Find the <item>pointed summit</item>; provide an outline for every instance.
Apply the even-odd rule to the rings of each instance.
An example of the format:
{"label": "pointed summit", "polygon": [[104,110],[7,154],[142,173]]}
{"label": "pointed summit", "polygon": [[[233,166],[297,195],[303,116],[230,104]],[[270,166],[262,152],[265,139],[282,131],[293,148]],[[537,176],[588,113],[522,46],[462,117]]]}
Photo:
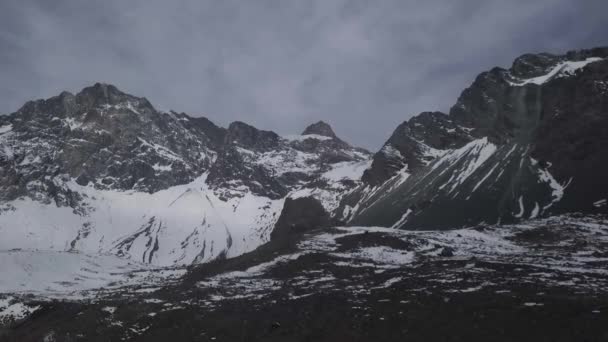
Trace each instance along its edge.
{"label": "pointed summit", "polygon": [[131,101],[136,102],[144,99],[123,92],[113,85],[101,83],[96,83],[92,86],[86,87],[75,96],[80,99],[79,100],[89,105],[101,105],[106,104],[115,105],[127,101]]}
{"label": "pointed summit", "polygon": [[334,138],[332,139],[337,139],[337,137],[334,132],[330,125],[323,121],[318,121],[318,122],[310,125],[303,131],[302,135],[307,135],[314,134]]}
{"label": "pointed summit", "polygon": [[79,94],[85,94],[103,98],[108,98],[111,96],[122,96],[127,95],[121,91],[116,87],[114,85],[102,83],[95,83],[94,85],[84,88]]}

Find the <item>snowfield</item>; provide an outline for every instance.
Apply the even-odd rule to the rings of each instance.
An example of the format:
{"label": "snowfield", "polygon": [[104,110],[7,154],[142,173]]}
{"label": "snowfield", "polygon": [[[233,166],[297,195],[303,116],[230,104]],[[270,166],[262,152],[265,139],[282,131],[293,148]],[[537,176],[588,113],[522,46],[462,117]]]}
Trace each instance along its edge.
{"label": "snowfield", "polygon": [[136,262],[162,266],[186,265],[196,262],[207,262],[220,256],[231,257],[247,252],[266,242],[282,207],[283,200],[272,200],[245,192],[226,201],[221,200],[206,186],[204,175],[191,183],[174,187],[151,194],[143,192],[98,190],[91,187],[81,186],[72,181],[67,183],[69,189],[81,195],[84,200],[79,208],[58,207],[53,203],[45,203],[25,198],[4,205],[0,214],[0,250],[15,249],[53,251],[69,251],[93,254],[113,254]]}
{"label": "snowfield", "polygon": [[168,269],[157,268],[149,265],[134,262],[111,255],[88,255],[79,253],[46,251],[28,251],[15,250],[0,252],[0,269],[6,276],[0,277],[0,293],[10,293],[14,295],[30,294],[43,298],[54,298],[78,300],[93,297],[101,293],[119,291],[127,287],[139,289],[154,286],[174,280],[185,273],[185,269],[176,268]]}
{"label": "snowfield", "polygon": [[[604,267],[608,259],[602,252],[608,244],[608,221],[596,218],[574,218],[567,215],[545,219],[529,221],[521,224],[502,226],[489,226],[482,229],[460,229],[448,231],[407,231],[389,228],[373,227],[338,227],[306,236],[291,254],[281,255],[243,270],[224,273],[200,282],[199,286],[215,288],[220,291],[212,301],[217,301],[220,297],[228,299],[232,296],[227,294],[233,287],[240,297],[258,296],[281,287],[275,288],[275,279],[267,278],[273,269],[310,255],[323,255],[328,258],[326,262],[335,266],[356,268],[367,267],[383,270],[409,269],[430,258],[444,258],[462,260],[473,258],[487,262],[532,266],[548,272],[559,272],[573,275],[582,274],[602,276],[608,283],[608,272]],[[133,294],[177,281],[185,272],[184,268],[161,268],[110,255],[88,255],[80,253],[55,251],[14,250],[0,252],[0,270],[11,277],[0,277],[0,294],[34,294],[41,298],[81,299],[120,292]],[[387,245],[374,242],[355,245],[346,249],[340,247],[344,240],[352,239],[364,241],[375,234],[401,242]],[[603,285],[585,279],[572,284],[585,288],[597,288]],[[539,249],[535,241],[537,232],[542,232],[543,247]],[[563,253],[570,248],[579,245],[581,241],[586,241],[586,245],[576,249],[574,253]],[[319,278],[320,274],[309,274],[309,281]],[[323,274],[330,268],[319,264]],[[554,276],[548,276],[542,278],[550,282]]]}
{"label": "snowfield", "polygon": [[[153,193],[131,190],[124,191],[96,189],[92,186],[81,186],[72,179],[54,178],[54,184],[80,197],[75,207],[58,206],[45,197],[43,187],[39,199],[23,198],[0,205],[0,251],[15,249],[114,255],[134,262],[160,266],[175,266],[209,262],[218,258],[233,257],[251,251],[269,240],[270,234],[280,215],[285,199],[312,196],[318,199],[329,213],[338,207],[340,199],[350,185],[343,182],[357,182],[371,161],[369,160],[336,163],[318,177],[328,184],[321,188],[301,188],[280,199],[271,199],[253,194],[247,186],[236,186],[219,194],[208,186],[205,174],[188,184],[175,186]],[[298,160],[305,153],[297,152],[295,164],[291,166],[285,159],[287,154],[277,154],[276,170],[284,169],[291,172],[308,168],[306,159]],[[270,156],[262,155],[260,162],[268,163]],[[30,184],[31,188],[35,191],[42,184]],[[157,171],[164,171],[164,167],[158,166]]]}

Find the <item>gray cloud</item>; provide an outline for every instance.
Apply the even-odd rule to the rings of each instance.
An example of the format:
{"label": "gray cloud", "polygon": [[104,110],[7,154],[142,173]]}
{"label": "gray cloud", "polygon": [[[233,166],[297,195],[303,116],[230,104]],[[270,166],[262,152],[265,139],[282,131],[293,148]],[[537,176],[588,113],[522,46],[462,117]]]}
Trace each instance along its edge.
{"label": "gray cloud", "polygon": [[223,126],[237,119],[284,134],[298,133],[309,123],[322,119],[330,122],[340,136],[353,143],[374,149],[380,146],[397,124],[424,110],[448,110],[464,87],[480,72],[496,65],[508,66],[515,57],[526,52],[558,52],[607,44],[608,3],[604,0],[517,0],[417,1],[395,0],[321,0],[299,1],[275,0],[172,1],[148,0],[87,2],[76,0],[43,1],[3,0],[0,10],[0,112],[12,112],[29,99],[50,97],[64,90],[76,91],[97,81],[115,84],[124,91],[146,97],[160,109],[183,111],[195,116],[203,115]]}

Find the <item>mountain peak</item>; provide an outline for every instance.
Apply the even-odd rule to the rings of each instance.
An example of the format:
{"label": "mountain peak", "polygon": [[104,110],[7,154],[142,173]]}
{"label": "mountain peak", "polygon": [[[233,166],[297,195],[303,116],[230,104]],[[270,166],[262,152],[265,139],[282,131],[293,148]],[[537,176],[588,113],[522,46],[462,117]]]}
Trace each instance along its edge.
{"label": "mountain peak", "polygon": [[81,94],[94,94],[98,95],[102,97],[108,97],[114,95],[127,95],[121,91],[115,86],[111,84],[101,83],[98,82],[93,85],[82,89]]}
{"label": "mountain peak", "polygon": [[227,130],[227,133],[225,138],[227,142],[235,143],[246,147],[263,148],[261,149],[269,148],[276,145],[279,141],[279,137],[275,132],[260,130],[255,127],[240,121],[235,121],[230,124]]}
{"label": "mountain peak", "polygon": [[140,100],[136,97],[123,92],[115,86],[110,84],[100,83],[96,83],[93,85],[85,88],[80,91],[76,96],[87,103],[92,104],[117,104],[124,101],[131,100]]}
{"label": "mountain peak", "polygon": [[337,137],[334,132],[330,125],[323,121],[319,121],[315,123],[310,125],[303,131],[302,135],[306,135],[313,134],[329,137],[333,138],[337,138]]}

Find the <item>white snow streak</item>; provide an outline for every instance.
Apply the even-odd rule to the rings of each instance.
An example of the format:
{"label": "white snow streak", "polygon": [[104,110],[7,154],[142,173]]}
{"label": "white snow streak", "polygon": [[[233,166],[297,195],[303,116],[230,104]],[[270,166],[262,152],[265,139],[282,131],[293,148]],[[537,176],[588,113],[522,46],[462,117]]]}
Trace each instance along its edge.
{"label": "white snow streak", "polygon": [[525,210],[523,202],[523,196],[520,196],[518,200],[519,206],[519,211],[518,213],[514,215],[514,217],[519,218],[523,217]]}
{"label": "white snow streak", "polygon": [[330,137],[314,134],[307,134],[305,135],[291,135],[283,136],[284,139],[291,141],[304,141],[310,139],[323,141],[324,140],[329,140],[333,139]]}
{"label": "white snow streak", "polygon": [[411,214],[412,210],[410,209],[408,209],[396,223],[395,222],[391,228],[395,229],[400,227],[407,219],[410,214]]}
{"label": "white snow streak", "polygon": [[517,86],[522,86],[528,84],[532,84],[541,85],[555,78],[566,77],[574,74],[578,70],[593,62],[596,62],[602,60],[602,58],[595,57],[591,57],[583,61],[566,61],[558,64],[547,74],[534,78],[521,80],[520,82],[512,83],[510,84]]}

